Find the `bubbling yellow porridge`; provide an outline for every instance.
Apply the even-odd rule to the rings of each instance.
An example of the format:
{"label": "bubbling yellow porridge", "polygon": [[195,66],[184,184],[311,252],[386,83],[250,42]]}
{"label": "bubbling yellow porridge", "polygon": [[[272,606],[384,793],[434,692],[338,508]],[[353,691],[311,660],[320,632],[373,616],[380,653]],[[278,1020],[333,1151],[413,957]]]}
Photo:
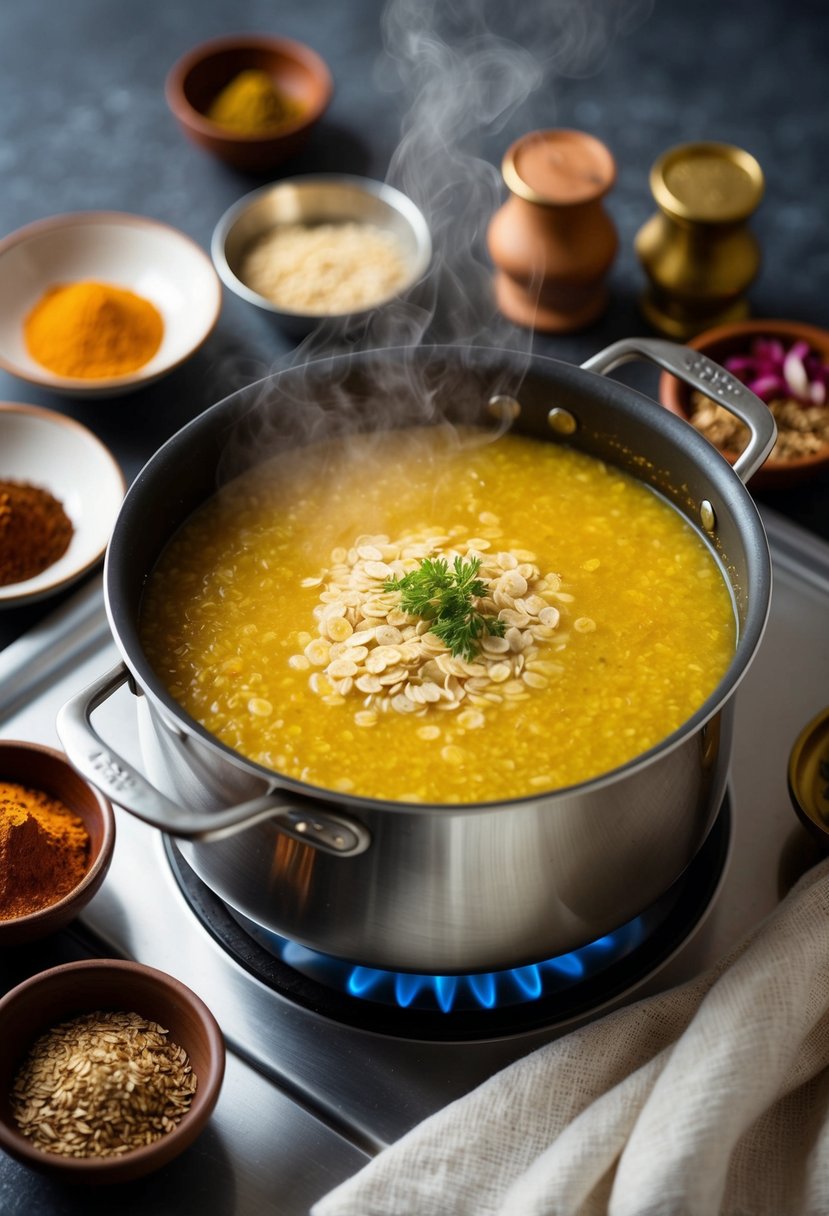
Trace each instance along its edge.
{"label": "bubbling yellow porridge", "polygon": [[356,437],[345,444],[323,444],[280,455],[230,482],[191,516],[171,540],[149,578],[141,613],[142,644],[157,674],[183,709],[225,744],[267,768],[325,789],[406,802],[457,803],[510,799],[574,784],[616,768],[661,741],[691,717],[721,680],[733,656],[737,630],[731,595],[711,550],[675,509],[643,484],[587,455],[513,434],[485,442],[483,432],[431,427]]}

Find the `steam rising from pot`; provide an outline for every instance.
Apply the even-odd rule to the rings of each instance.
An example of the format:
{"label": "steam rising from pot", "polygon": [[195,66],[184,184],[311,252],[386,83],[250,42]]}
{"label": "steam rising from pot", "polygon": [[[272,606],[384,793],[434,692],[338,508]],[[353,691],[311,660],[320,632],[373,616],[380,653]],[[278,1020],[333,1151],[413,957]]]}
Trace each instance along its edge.
{"label": "steam rising from pot", "polygon": [[[601,67],[615,38],[630,32],[648,16],[653,0],[525,0],[513,7],[490,0],[388,0],[381,19],[384,49],[375,73],[379,90],[396,91],[402,100],[401,138],[390,160],[387,180],[414,200],[426,217],[432,237],[433,259],[425,278],[407,297],[376,309],[356,327],[325,321],[273,370],[294,369],[279,385],[280,397],[291,396],[302,443],[329,433],[333,413],[340,422],[354,410],[351,392],[337,387],[335,368],[325,406],[313,397],[296,369],[331,354],[399,348],[400,358],[384,361],[383,380],[376,385],[376,419],[381,425],[430,421],[442,414],[433,387],[421,382],[421,364],[414,353],[424,343],[505,348],[530,354],[533,332],[516,328],[497,312],[492,293],[492,267],[484,242],[489,221],[505,197],[499,164],[506,147],[525,130],[557,124],[554,84],[557,78],[592,75]],[[270,441],[265,417],[254,422],[249,413],[246,444],[254,443],[259,454]],[[513,372],[510,383],[492,383],[492,393],[517,394],[521,376]],[[396,416],[396,402],[406,400],[402,416]],[[277,446],[285,442],[285,433],[271,437]],[[263,387],[264,398],[274,390]]]}
{"label": "steam rising from pot", "polygon": [[[530,128],[556,125],[555,78],[592,75],[601,67],[615,38],[638,26],[650,11],[652,0],[527,0],[508,6],[497,0],[388,0],[381,21],[385,49],[376,73],[380,87],[399,87],[405,107],[401,139],[390,161],[387,180],[414,200],[426,216],[433,239],[433,262],[414,305],[393,305],[374,314],[364,335],[363,349],[385,345],[412,345],[421,341],[530,348],[531,336],[501,319],[492,300],[492,266],[485,247],[486,226],[505,196],[499,165],[507,145]],[[303,355],[314,351],[319,334],[312,336]]]}

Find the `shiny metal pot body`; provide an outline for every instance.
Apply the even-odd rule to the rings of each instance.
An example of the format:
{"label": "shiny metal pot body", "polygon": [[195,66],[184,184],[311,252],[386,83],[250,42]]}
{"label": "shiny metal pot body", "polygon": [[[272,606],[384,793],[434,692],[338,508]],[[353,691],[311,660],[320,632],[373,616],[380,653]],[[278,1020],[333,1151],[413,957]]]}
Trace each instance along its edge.
{"label": "shiny metal pot body", "polygon": [[[770,605],[770,560],[761,521],[743,483],[772,447],[774,428],[765,406],[699,353],[656,340],[617,343],[580,369],[537,357],[480,349],[431,348],[378,352],[320,361],[277,375],[214,406],[171,439],[144,468],[126,498],[108,552],[105,581],[109,620],[125,663],[64,706],[57,728],[74,765],[120,805],[175,836],[188,863],[221,898],[254,922],[319,951],[375,967],[439,973],[499,969],[554,957],[600,937],[641,913],[677,880],[704,842],[724,796],[731,737],[733,694],[759,644]],[[170,697],[141,650],[137,631],[142,587],[166,541],[185,518],[240,466],[227,455],[246,445],[262,459],[265,436],[279,447],[380,425],[425,424],[446,417],[511,427],[545,442],[565,442],[620,466],[670,499],[711,541],[733,590],[740,631],[734,660],[717,690],[682,729],[626,766],[580,786],[506,803],[431,807],[381,802],[312,789],[241,758],[192,721]],[[735,471],[693,429],[639,393],[597,374],[631,357],[646,357],[723,400],[750,426],[751,442]],[[92,711],[127,677],[138,696],[144,774],[113,754],[89,722]],[[377,401],[400,404],[394,420],[377,411]],[[480,763],[486,765],[486,733],[481,731]]]}

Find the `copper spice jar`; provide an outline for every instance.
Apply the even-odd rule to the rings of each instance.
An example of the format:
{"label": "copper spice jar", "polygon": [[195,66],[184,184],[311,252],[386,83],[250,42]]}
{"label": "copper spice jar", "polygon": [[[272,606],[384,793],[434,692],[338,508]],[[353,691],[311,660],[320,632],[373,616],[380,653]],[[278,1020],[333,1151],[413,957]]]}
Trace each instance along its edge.
{"label": "copper spice jar", "polygon": [[487,237],[489,252],[496,267],[495,286],[496,301],[503,314],[517,324],[549,332],[579,329],[595,321],[606,308],[608,297],[605,279],[619,246],[616,228],[601,202],[615,182],[615,161],[605,145],[587,133],[566,128],[533,131],[512,144],[503,159],[502,174],[511,195],[490,221]]}

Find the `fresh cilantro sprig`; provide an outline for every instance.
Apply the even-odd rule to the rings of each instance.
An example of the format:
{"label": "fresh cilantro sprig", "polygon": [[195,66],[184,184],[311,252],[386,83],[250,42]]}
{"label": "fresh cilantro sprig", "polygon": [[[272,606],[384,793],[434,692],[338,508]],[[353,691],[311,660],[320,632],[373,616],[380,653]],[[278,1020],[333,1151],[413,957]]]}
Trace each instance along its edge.
{"label": "fresh cilantro sprig", "polygon": [[430,631],[442,640],[452,654],[473,662],[482,634],[504,636],[505,624],[496,617],[483,615],[477,608],[476,601],[485,597],[488,592],[484,583],[478,576],[481,558],[473,557],[466,561],[457,556],[451,569],[444,558],[423,558],[419,568],[399,578],[386,580],[385,590],[400,590],[400,607],[410,615],[418,616],[430,622]]}

